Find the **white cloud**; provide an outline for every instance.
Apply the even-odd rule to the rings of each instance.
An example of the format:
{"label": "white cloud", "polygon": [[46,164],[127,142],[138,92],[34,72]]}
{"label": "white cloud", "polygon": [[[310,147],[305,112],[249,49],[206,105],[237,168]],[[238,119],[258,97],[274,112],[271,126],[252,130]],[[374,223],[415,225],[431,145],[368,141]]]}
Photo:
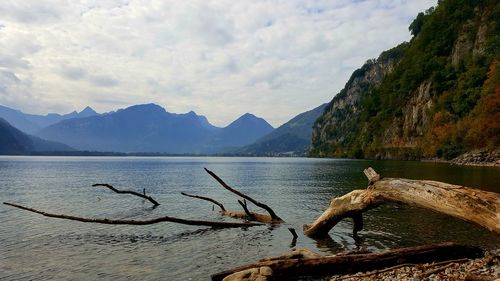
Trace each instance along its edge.
{"label": "white cloud", "polygon": [[156,102],[173,112],[185,112],[193,110],[208,117],[210,121],[218,125],[226,125],[243,113],[250,112],[263,117],[277,127],[295,115],[330,100],[344,85],[352,71],[384,50],[410,38],[407,27],[416,14],[436,4],[436,0],[295,1],[289,0],[233,1],[229,0],[213,1],[107,0],[79,1],[27,0],[0,2],[0,103],[33,113],[68,112],[89,105],[100,111],[107,111],[138,103]]}

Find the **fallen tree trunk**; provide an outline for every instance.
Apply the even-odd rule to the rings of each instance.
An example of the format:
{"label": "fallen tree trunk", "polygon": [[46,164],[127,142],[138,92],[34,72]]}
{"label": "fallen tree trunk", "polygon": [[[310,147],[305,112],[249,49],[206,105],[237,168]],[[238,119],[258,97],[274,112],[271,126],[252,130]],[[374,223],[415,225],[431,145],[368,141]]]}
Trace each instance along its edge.
{"label": "fallen tree trunk", "polygon": [[310,277],[329,276],[337,274],[348,274],[385,268],[401,264],[415,264],[437,262],[462,258],[474,258],[483,256],[483,251],[477,247],[460,245],[455,243],[448,242],[439,244],[404,248],[378,253],[343,255],[320,257],[316,257],[316,254],[309,251],[301,252],[276,258],[267,259],[258,263],[246,265],[214,274],[210,277],[214,281],[219,281],[232,274],[255,268],[269,267],[272,271],[272,278],[279,280],[295,279],[298,277]]}
{"label": "fallen tree trunk", "polygon": [[[257,206],[265,210],[269,213],[269,219],[264,217],[268,215],[266,215],[257,213],[252,213],[259,217],[267,222],[269,222],[280,223],[284,221],[278,216],[276,214],[272,208],[271,208],[267,205],[258,201],[247,195],[233,188],[228,185],[219,177],[216,174],[209,170],[205,168],[205,171],[209,174],[223,187],[229,191],[251,202]],[[257,221],[261,221],[263,220],[259,220]]]}
{"label": "fallen tree trunk", "polygon": [[332,200],[327,210],[311,224],[304,226],[304,234],[311,237],[325,235],[340,221],[345,218],[354,218],[354,233],[362,229],[362,213],[384,203],[393,202],[401,203],[428,209],[477,224],[500,234],[500,194],[441,182],[425,180],[413,180],[398,178],[382,178],[370,167],[364,172],[370,183],[366,190],[355,190],[345,195]]}
{"label": "fallen tree trunk", "polygon": [[174,217],[166,216],[161,217],[147,220],[120,220],[106,219],[87,218],[68,215],[60,214],[54,214],[41,211],[31,208],[12,203],[4,202],[4,204],[21,209],[43,215],[47,217],[71,220],[89,223],[109,224],[114,225],[147,225],[159,223],[164,222],[170,222],[188,225],[204,226],[208,226],[218,228],[229,228],[248,227],[262,225],[261,223],[243,222],[220,222],[214,221],[192,220],[178,218]]}
{"label": "fallen tree trunk", "polygon": [[156,207],[160,204],[150,196],[147,196],[144,190],[144,194],[139,193],[134,191],[123,190],[119,190],[115,188],[111,185],[107,184],[103,184],[97,183],[99,184],[94,184],[91,186],[95,187],[99,186],[108,188],[113,191],[120,194],[129,194],[137,196],[145,199],[153,203],[154,207]]}

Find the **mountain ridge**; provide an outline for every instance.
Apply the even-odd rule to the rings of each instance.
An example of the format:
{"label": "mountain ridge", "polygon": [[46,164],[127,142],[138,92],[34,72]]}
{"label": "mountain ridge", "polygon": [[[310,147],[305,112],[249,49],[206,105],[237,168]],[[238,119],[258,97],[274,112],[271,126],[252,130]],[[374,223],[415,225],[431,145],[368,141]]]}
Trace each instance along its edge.
{"label": "mountain ridge", "polygon": [[67,152],[74,151],[74,149],[64,144],[45,140],[34,136],[29,135],[21,131],[14,127],[4,119],[0,117],[0,155],[24,155],[36,152],[62,151]]}
{"label": "mountain ridge", "polygon": [[283,155],[294,156],[305,156],[311,143],[312,128],[315,121],[324,111],[327,105],[327,102],[315,108],[297,115],[268,134],[262,137],[251,144],[243,147],[234,152],[239,155],[260,156],[279,156]]}
{"label": "mountain ridge", "polygon": [[210,124],[205,116],[198,115],[193,111],[184,114],[168,113],[161,105],[149,104],[135,105],[106,114],[82,118],[65,120],[42,129],[37,135],[50,140],[59,140],[81,150],[125,152],[170,153],[174,154],[185,153],[194,154],[221,153],[242,145],[250,143],[261,136],[270,132],[273,128],[263,119],[250,114],[245,114],[224,128],[220,128]]}
{"label": "mountain ridge", "polygon": [[75,111],[67,114],[49,113],[45,115],[28,114],[16,109],[10,108],[6,106],[0,105],[0,118],[3,118],[13,126],[22,131],[29,134],[35,134],[39,130],[50,125],[54,124],[66,119],[87,117],[99,114],[90,107],[88,106],[79,112]]}

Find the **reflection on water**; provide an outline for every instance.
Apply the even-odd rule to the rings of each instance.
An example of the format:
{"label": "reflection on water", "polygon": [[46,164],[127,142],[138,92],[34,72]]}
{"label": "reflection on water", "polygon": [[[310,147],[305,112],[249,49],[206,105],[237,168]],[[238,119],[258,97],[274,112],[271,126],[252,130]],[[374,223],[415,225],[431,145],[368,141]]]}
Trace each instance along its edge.
{"label": "reflection on water", "polygon": [[[49,279],[56,280],[79,279],[184,280],[207,280],[211,273],[289,251],[293,239],[287,227],[295,227],[299,236],[293,248],[305,247],[326,254],[363,247],[374,250],[451,240],[473,243],[488,247],[499,246],[499,237],[476,226],[428,211],[397,205],[385,205],[365,214],[365,229],[356,237],[352,237],[352,221],[341,221],[330,233],[330,237],[314,240],[303,236],[301,232],[303,224],[312,222],[327,206],[332,197],[342,195],[356,188],[365,188],[367,183],[361,171],[370,165],[384,177],[400,177],[437,180],[499,192],[500,174],[496,168],[448,166],[444,164],[394,161],[367,161],[281,158],[167,158],[17,157],[0,157],[0,199],[35,207],[46,211],[90,217],[130,219],[144,219],[167,215],[194,219],[217,220],[232,220],[219,216],[210,203],[181,196],[182,191],[211,197],[223,203],[227,209],[240,210],[237,198],[219,186],[202,168],[207,167],[215,172],[231,185],[270,205],[288,223],[278,226],[262,226],[243,229],[215,229],[166,223],[144,226],[116,226],[89,224],[48,218],[0,205],[0,279]],[[115,194],[109,190],[90,186],[97,182],[113,184],[116,188],[140,190],[144,189],[162,204],[153,210],[150,203],[133,196]]]}

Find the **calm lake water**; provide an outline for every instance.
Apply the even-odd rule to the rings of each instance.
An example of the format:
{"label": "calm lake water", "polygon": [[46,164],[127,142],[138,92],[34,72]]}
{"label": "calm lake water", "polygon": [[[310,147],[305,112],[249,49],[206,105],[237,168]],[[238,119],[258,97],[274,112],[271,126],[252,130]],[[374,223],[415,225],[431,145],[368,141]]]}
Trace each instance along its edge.
{"label": "calm lake water", "polygon": [[[231,220],[219,216],[217,210],[213,211],[211,203],[181,196],[182,191],[211,197],[224,203],[227,209],[240,210],[236,197],[221,187],[203,170],[204,166],[215,172],[230,185],[271,206],[287,223],[277,226],[261,226],[244,229],[216,229],[167,223],[145,226],[117,226],[82,223],[45,217],[0,204],[0,280],[7,280],[123,280],[208,280],[210,274],[269,256],[280,255],[293,249],[287,227],[294,227],[300,235],[295,248],[305,247],[324,254],[331,254],[360,247],[376,250],[453,240],[493,247],[500,246],[500,237],[477,226],[425,210],[395,205],[383,206],[365,213],[365,228],[360,234],[362,240],[356,241],[352,238],[350,221],[342,222],[332,230],[328,239],[314,240],[302,235],[302,225],[311,222],[324,211],[332,197],[342,195],[356,188],[365,188],[368,182],[361,171],[370,165],[383,176],[436,180],[500,192],[500,169],[484,167],[460,167],[443,164],[415,162],[313,159],[295,158],[216,158],[56,157],[13,157],[1,156],[0,161],[0,199],[29,206],[49,212],[100,218],[129,219],[144,219],[167,215],[193,219],[216,220]],[[120,189],[145,190],[162,204],[153,210],[150,203],[134,196],[116,194],[107,189],[91,187],[92,183],[109,183]]]}

